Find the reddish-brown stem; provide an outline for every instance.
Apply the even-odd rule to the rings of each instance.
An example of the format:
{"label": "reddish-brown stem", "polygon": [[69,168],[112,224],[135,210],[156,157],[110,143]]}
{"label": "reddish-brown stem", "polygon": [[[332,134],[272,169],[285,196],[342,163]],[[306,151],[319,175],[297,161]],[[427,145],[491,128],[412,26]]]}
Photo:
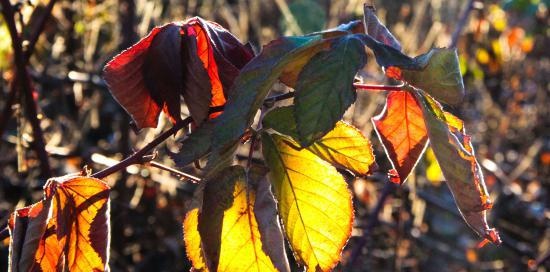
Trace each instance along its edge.
{"label": "reddish-brown stem", "polygon": [[353,85],[356,90],[369,91],[397,91],[401,90],[405,86],[403,85],[397,85],[393,86],[389,85],[373,85],[361,83],[354,83]]}
{"label": "reddish-brown stem", "polygon": [[37,42],[41,34],[42,33],[54,7],[56,0],[50,0],[47,5],[44,12],[43,12],[41,17],[40,17],[36,28],[33,32],[28,40],[28,44],[25,49],[24,56],[26,60],[26,64],[28,64],[28,62],[35,48]]}
{"label": "reddish-brown stem", "polygon": [[43,135],[37,115],[37,107],[33,97],[33,93],[29,75],[27,69],[27,60],[25,57],[22,46],[22,41],[17,29],[14,19],[14,13],[13,8],[9,0],[1,0],[2,8],[2,12],[12,40],[12,46],[16,68],[15,80],[21,89],[21,94],[24,109],[32,128],[34,141],[33,147],[40,161],[41,173],[42,177],[51,177],[52,173],[49,162],[47,153],[45,149],[45,145]]}
{"label": "reddish-brown stem", "polygon": [[187,117],[187,118],[178,122],[172,127],[159,135],[152,141],[136,152],[118,163],[112,166],[102,170],[90,176],[96,178],[101,179],[134,164],[139,164],[143,163],[143,157],[153,150],[157,146],[168,138],[173,135],[181,129],[189,125],[192,121],[192,117]]}

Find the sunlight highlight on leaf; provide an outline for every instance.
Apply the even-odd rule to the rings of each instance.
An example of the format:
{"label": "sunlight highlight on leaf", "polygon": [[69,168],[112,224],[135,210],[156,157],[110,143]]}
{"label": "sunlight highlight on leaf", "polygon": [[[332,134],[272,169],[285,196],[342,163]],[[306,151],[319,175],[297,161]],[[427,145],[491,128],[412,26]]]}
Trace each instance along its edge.
{"label": "sunlight highlight on leaf", "polygon": [[[255,212],[256,191],[247,180],[247,176],[243,167],[239,166],[232,166],[220,171],[218,175],[207,181],[204,192],[202,209],[198,217],[198,228],[209,270],[216,271],[277,271],[271,259],[263,249],[264,247]],[[280,247],[281,251],[285,249]]]}
{"label": "sunlight highlight on leaf", "polygon": [[372,118],[375,130],[383,145],[385,151],[392,165],[396,170],[400,179],[400,183],[405,182],[407,178],[414,168],[420,159],[428,143],[428,138],[426,126],[424,123],[422,111],[413,94],[407,91],[395,91],[388,94],[385,108],[379,115]]}
{"label": "sunlight highlight on leaf", "polygon": [[[10,245],[10,264],[12,268],[17,269],[51,271],[104,271],[108,268],[109,228],[109,219],[108,215],[109,203],[109,186],[97,179],[72,175],[61,177],[49,179],[45,187],[45,199],[35,205],[23,208],[15,212],[13,219],[14,223],[11,232],[18,235],[13,235]],[[17,255],[17,249],[21,244],[25,245],[21,255]],[[21,233],[20,229],[27,229],[27,233]]]}
{"label": "sunlight highlight on leaf", "polygon": [[[349,170],[359,175],[366,175],[375,162],[372,146],[369,140],[355,127],[343,121],[339,121],[333,130],[329,131],[326,135],[312,144],[307,149],[326,161],[337,167]],[[298,137],[293,113],[294,106],[278,107],[272,110],[263,118],[263,127],[273,129],[280,133],[290,136],[296,140]]]}
{"label": "sunlight highlight on leaf", "polygon": [[298,262],[306,266],[308,271],[329,271],[338,263],[342,250],[350,236],[353,219],[353,211],[351,195],[343,178],[335,168],[306,149],[299,150],[290,140],[281,136],[262,133],[263,152],[267,163],[271,170],[270,179],[273,186],[285,232]]}

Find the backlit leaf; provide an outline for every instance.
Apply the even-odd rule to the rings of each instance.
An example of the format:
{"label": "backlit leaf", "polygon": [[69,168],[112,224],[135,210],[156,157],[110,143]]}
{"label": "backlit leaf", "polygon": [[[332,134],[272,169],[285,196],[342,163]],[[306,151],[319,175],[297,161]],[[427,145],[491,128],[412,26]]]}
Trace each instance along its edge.
{"label": "backlit leaf", "polygon": [[308,271],[329,271],[338,263],[342,250],[350,236],[353,219],[353,209],[351,199],[351,195],[343,178],[334,167],[306,149],[298,149],[292,141],[281,136],[262,134],[263,153],[270,170],[270,178],[274,191],[286,235],[294,252],[298,262],[306,266]]}
{"label": "backlit leaf", "polygon": [[375,130],[384,147],[384,149],[393,167],[397,171],[401,183],[405,182],[407,178],[414,168],[420,159],[428,143],[428,138],[426,126],[423,120],[422,110],[415,98],[414,95],[407,91],[395,91],[388,94],[384,110],[379,115],[372,118]]}
{"label": "backlit leaf", "polygon": [[295,109],[295,115],[300,142],[302,146],[308,146],[331,130],[342,117],[346,110],[356,100],[356,93],[353,87],[353,82],[357,71],[363,67],[366,62],[366,55],[362,41],[352,35],[338,38],[331,44],[330,50],[319,52],[305,65],[299,75],[296,86]]}
{"label": "backlit leaf", "polygon": [[402,75],[403,79],[415,87],[423,90],[438,100],[448,104],[455,105],[461,102],[465,94],[465,92],[456,49],[433,48],[427,53],[419,56],[414,59],[423,68],[420,70],[412,70],[402,69]]}
{"label": "backlit leaf", "polygon": [[[10,244],[10,269],[26,271],[106,271],[108,263],[109,233],[109,220],[108,216],[109,202],[109,187],[101,181],[93,178],[68,175],[67,176],[50,179],[45,186],[45,198],[40,202],[31,206],[16,211],[13,217],[14,224],[10,231],[14,234]],[[22,252],[16,249],[23,245]],[[25,234],[20,231],[26,229]]]}
{"label": "backlit leaf", "polygon": [[[469,135],[466,135],[464,129],[459,129],[449,124],[446,118],[446,114],[438,103],[430,97],[419,92],[415,92],[415,95],[420,102],[423,112],[432,148],[448,185],[453,195],[459,210],[470,227],[482,237],[496,244],[500,244],[500,240],[496,231],[488,226],[486,219],[486,211],[492,207],[492,204],[487,191],[480,166],[476,159]],[[451,124],[456,124],[456,120],[452,120]]]}
{"label": "backlit leaf", "polygon": [[[198,227],[207,264],[210,270],[215,271],[277,271],[272,260],[263,249],[263,242],[255,212],[259,212],[255,206],[257,193],[248,180],[244,168],[240,166],[233,166],[220,171],[218,175],[207,181],[204,192],[202,209],[198,217]],[[279,246],[280,254],[284,254],[284,248]]]}
{"label": "backlit leaf", "polygon": [[[238,74],[241,67],[253,57],[253,53],[229,32],[217,24],[195,17],[184,22],[172,23],[159,27],[154,28],[147,36],[134,45],[113,58],[104,68],[104,77],[112,94],[133,118],[138,128],[157,126],[159,114],[163,110],[173,122],[180,120],[180,96],[184,97],[192,116],[198,125],[208,116],[209,106],[223,106],[229,94],[229,88]],[[213,113],[212,118],[217,115]]]}
{"label": "backlit leaf", "polygon": [[[371,144],[369,140],[355,127],[342,121],[338,121],[334,129],[308,147],[307,149],[326,161],[337,167],[347,169],[359,175],[366,175],[375,162]],[[293,116],[293,106],[287,106],[274,109],[267,114],[263,120],[264,128],[272,128],[278,132],[292,137],[297,140],[296,123]]]}
{"label": "backlit leaf", "polygon": [[200,235],[198,231],[198,218],[200,210],[202,206],[204,190],[204,183],[200,183],[198,188],[195,191],[192,199],[186,205],[186,214],[183,223],[183,235],[187,257],[191,261],[193,268],[197,271],[208,271],[205,262],[203,251],[202,249]]}

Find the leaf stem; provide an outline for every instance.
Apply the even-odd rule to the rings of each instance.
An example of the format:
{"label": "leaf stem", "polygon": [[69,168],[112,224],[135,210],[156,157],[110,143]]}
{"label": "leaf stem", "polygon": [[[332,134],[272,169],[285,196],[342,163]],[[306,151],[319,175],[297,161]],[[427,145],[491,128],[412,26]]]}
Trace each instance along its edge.
{"label": "leaf stem", "polygon": [[393,85],[373,85],[361,83],[354,83],[353,85],[356,90],[367,91],[396,91],[403,90],[401,89],[405,86],[404,84],[392,86]]}
{"label": "leaf stem", "polygon": [[9,231],[9,227],[6,225],[0,232],[0,242],[9,237],[10,235]]}
{"label": "leaf stem", "polygon": [[193,118],[188,117],[183,120],[179,121],[172,127],[159,135],[149,143],[139,150],[133,154],[116,164],[112,166],[102,170],[90,176],[96,178],[101,179],[134,164],[139,164],[143,163],[143,157],[161,143],[174,134],[191,123]]}

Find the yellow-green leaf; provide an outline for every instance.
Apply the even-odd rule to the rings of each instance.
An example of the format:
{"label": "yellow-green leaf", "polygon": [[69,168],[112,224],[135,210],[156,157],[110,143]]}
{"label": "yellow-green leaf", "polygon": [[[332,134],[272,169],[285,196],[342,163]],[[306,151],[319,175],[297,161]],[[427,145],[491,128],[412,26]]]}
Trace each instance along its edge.
{"label": "yellow-green leaf", "polygon": [[353,210],[351,196],[344,179],[333,166],[306,149],[299,149],[292,141],[281,136],[264,133],[262,139],[264,156],[270,169],[270,176],[285,232],[298,262],[305,265],[308,271],[329,271],[338,263],[342,250],[350,236],[353,219]]}
{"label": "yellow-green leaf", "polygon": [[183,234],[186,251],[187,256],[191,262],[194,270],[199,271],[208,271],[204,259],[203,252],[202,252],[200,235],[198,231],[198,219],[199,211],[202,205],[203,191],[204,190],[203,183],[201,183],[195,192],[193,197],[190,201],[186,206],[187,211],[183,223]]}
{"label": "yellow-green leaf", "polygon": [[[360,175],[366,175],[375,161],[371,143],[357,128],[343,121],[338,121],[333,129],[320,139],[315,142],[307,148],[311,152],[337,167],[344,168]],[[287,106],[274,109],[267,114],[263,120],[263,124],[265,128],[271,128],[280,133],[290,136],[296,140],[298,139],[296,128],[296,123],[293,117],[293,106]]]}
{"label": "yellow-green leaf", "polygon": [[203,251],[209,271],[278,271],[272,260],[263,249],[263,242],[255,212],[256,192],[248,182],[244,168],[240,166],[232,166],[221,171],[206,183],[204,191],[202,209],[198,217],[198,230],[201,238]]}

